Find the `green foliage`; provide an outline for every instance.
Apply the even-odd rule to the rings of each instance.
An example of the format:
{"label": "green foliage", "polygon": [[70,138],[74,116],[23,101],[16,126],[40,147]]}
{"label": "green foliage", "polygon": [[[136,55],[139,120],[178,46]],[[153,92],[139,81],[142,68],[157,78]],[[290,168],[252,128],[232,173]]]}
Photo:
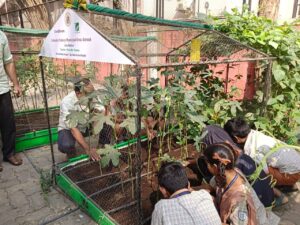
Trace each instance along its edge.
{"label": "green foliage", "polygon": [[136,127],[136,123],[135,119],[136,121],[135,117],[129,117],[125,119],[120,125],[120,127],[122,127],[127,128],[127,129],[132,135],[136,134],[137,130]]}
{"label": "green foliage", "polygon": [[115,165],[115,167],[119,165],[119,161],[121,154],[120,152],[111,145],[105,145],[105,147],[103,148],[98,149],[97,152],[100,156],[101,154],[100,164],[102,168],[103,168],[109,165],[109,164],[111,161],[114,167]]}
{"label": "green foliage", "polygon": [[[252,113],[252,117],[248,115],[248,119],[253,121],[258,128],[267,129],[280,139],[285,140],[295,135],[295,131],[299,125],[300,91],[300,33],[294,29],[292,25],[287,23],[279,25],[272,21],[263,17],[259,17],[245,10],[241,14],[235,9],[232,14],[226,14],[224,20],[218,20],[215,27],[220,31],[225,33],[233,38],[272,56],[277,57],[273,64],[272,72],[273,76],[271,97],[267,103],[265,114],[261,117],[262,101],[262,92],[257,93],[256,100],[246,106],[247,111]],[[261,67],[264,68],[266,64],[262,64]],[[261,80],[262,85],[265,80]],[[259,88],[263,89],[263,85]]]}
{"label": "green foliage", "polygon": [[108,124],[106,125],[114,126],[114,124],[111,120],[111,116],[107,116],[102,114],[103,113],[95,113],[91,119],[90,122],[94,122],[93,129],[93,134],[99,134],[103,127],[104,123]]}
{"label": "green foliage", "polygon": [[48,194],[50,192],[52,184],[52,178],[51,171],[49,170],[45,170],[41,169],[39,172],[40,176],[40,184],[42,192],[44,195]]}
{"label": "green foliage", "polygon": [[170,156],[169,154],[165,153],[164,155],[160,157],[161,162],[163,163],[176,162],[181,162],[179,161],[175,158]]}
{"label": "green foliage", "polygon": [[83,111],[77,111],[71,110],[69,115],[68,115],[66,119],[68,123],[69,127],[73,128],[78,126],[79,125],[83,125],[88,124],[89,120],[88,115]]}

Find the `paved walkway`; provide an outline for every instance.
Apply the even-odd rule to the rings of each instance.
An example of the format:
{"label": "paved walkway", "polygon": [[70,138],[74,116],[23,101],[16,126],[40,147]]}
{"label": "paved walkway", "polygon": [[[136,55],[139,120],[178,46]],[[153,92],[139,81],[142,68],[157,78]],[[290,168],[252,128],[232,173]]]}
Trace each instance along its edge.
{"label": "paved walkway", "polygon": [[[40,225],[44,224],[57,225],[95,225],[95,223],[58,189],[52,189],[50,193],[46,195],[43,194],[40,187],[40,175],[37,170],[42,169],[47,169],[51,168],[51,156],[49,147],[43,147],[38,149],[30,150],[20,154],[23,159],[23,165],[18,167],[13,166],[8,163],[3,162],[4,171],[0,173],[0,225]],[[56,149],[56,159],[59,163],[64,160],[64,155],[60,154]],[[64,214],[68,214],[50,223],[47,222]]]}
{"label": "paved walkway", "polygon": [[[95,225],[95,223],[58,189],[52,189],[50,193],[46,195],[42,194],[40,186],[40,176],[38,172],[39,169],[47,169],[51,168],[51,156],[49,147],[42,147],[42,148],[30,150],[20,154],[23,159],[23,165],[19,167],[15,167],[7,163],[3,162],[4,170],[0,174],[0,225],[40,225],[44,224],[57,225]],[[275,211],[282,219],[281,225],[300,225],[300,192],[290,194],[290,203]],[[55,145],[55,156],[57,163],[65,160],[64,155],[58,152]],[[60,216],[62,217],[50,223],[47,222]]]}

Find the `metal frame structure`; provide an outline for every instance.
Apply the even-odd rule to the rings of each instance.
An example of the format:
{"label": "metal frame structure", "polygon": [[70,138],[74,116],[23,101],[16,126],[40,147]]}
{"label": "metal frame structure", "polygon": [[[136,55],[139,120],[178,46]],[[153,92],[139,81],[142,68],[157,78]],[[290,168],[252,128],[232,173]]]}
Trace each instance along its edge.
{"label": "metal frame structure", "polygon": [[[192,28],[204,32],[188,40],[184,43],[176,48],[166,53],[160,53],[160,56],[165,58],[166,63],[158,64],[159,63],[151,64],[144,64],[138,61],[121,47],[116,44],[100,30],[93,26],[95,30],[101,34],[105,39],[129,58],[135,62],[133,78],[134,76],[136,79],[136,92],[137,98],[136,102],[137,106],[137,117],[136,121],[137,133],[137,151],[135,164],[136,168],[136,192],[138,207],[138,211],[139,221],[142,222],[141,197],[141,171],[142,169],[141,156],[141,89],[142,69],[163,67],[168,68],[173,68],[179,66],[205,65],[220,64],[227,64],[235,62],[244,62],[265,60],[269,62],[266,76],[264,102],[266,103],[270,94],[272,63],[273,57],[270,57],[266,54],[248,46],[242,44],[216,31],[208,29]],[[206,33],[207,32],[212,32],[225,38],[232,42],[237,44],[258,54],[260,57],[236,59],[231,59],[229,58],[221,60],[217,59],[213,60],[205,60],[197,62],[182,62],[172,63],[169,59],[177,49],[188,46],[192,39],[196,38]],[[110,14],[104,11],[102,12],[97,12],[89,11],[90,14],[98,14],[104,16],[108,16],[114,19],[121,19],[127,21],[138,23],[142,23],[154,25],[160,25],[172,27],[185,28],[184,24],[177,24],[159,21],[150,21],[147,19],[140,19],[133,17],[124,16],[120,14]],[[41,79],[42,77],[43,92],[48,125],[50,144],[51,152],[53,177],[55,174],[56,168],[56,164],[53,147],[49,114],[48,100],[45,81],[44,68],[42,57],[40,57]],[[147,57],[157,56],[157,54],[148,54]],[[27,54],[36,53],[36,52],[27,53]],[[226,70],[229,70],[228,66]]]}

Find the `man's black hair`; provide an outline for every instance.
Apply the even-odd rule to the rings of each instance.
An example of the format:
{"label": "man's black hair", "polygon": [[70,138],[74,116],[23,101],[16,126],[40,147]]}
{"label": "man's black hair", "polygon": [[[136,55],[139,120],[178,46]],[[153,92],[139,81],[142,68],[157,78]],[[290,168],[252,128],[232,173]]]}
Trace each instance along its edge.
{"label": "man's black hair", "polygon": [[171,195],[177,191],[184,188],[188,188],[188,179],[184,168],[180,163],[174,162],[168,162],[170,163],[163,164],[160,169],[158,173],[158,184],[162,187],[166,189]]}
{"label": "man's black hair", "polygon": [[233,139],[236,135],[236,137],[243,138],[247,137],[251,130],[250,126],[249,125],[244,119],[240,118],[235,118],[228,120],[224,126],[224,129]]}
{"label": "man's black hair", "polygon": [[79,79],[81,80],[75,83],[74,84],[74,91],[76,92],[80,92],[82,91],[82,87],[89,84],[90,83],[90,79],[86,78],[81,78],[83,79]]}

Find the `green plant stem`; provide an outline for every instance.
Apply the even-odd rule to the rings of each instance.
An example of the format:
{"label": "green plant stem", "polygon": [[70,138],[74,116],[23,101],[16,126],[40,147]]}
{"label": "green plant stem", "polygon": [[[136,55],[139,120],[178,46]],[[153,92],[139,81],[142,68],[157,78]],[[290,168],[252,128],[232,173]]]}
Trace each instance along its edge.
{"label": "green plant stem", "polygon": [[151,152],[152,144],[151,140],[148,140],[148,153],[147,166],[147,170],[148,176],[147,174],[148,181],[150,178],[150,170],[151,156]]}

